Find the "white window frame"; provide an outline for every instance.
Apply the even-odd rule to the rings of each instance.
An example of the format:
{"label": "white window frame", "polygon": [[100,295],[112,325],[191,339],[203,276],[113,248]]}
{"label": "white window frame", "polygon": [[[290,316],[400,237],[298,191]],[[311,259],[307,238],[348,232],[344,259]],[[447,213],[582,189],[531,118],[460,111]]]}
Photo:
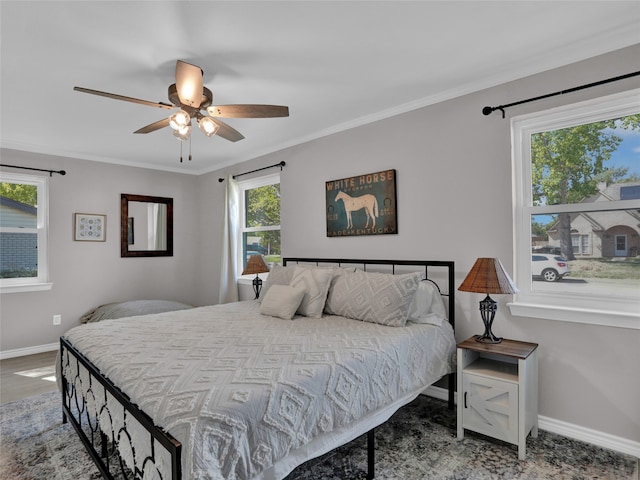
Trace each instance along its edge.
{"label": "white window frame", "polygon": [[538,206],[533,206],[532,197],[531,146],[531,134],[640,113],[640,88],[629,91],[532,114],[514,117],[511,122],[512,141],[514,246],[514,276],[520,292],[514,296],[514,301],[508,305],[512,315],[635,329],[640,329],[640,303],[638,299],[588,295],[582,296],[567,292],[553,293],[533,291],[531,279],[531,214],[549,215],[564,212],[599,211],[640,209],[640,199],[619,201]]}
{"label": "white window frame", "polygon": [[[52,284],[49,279],[48,230],[49,216],[48,177],[35,175],[13,173],[9,172],[0,172],[0,181],[4,182],[34,185],[37,187],[37,196],[38,200],[37,211],[37,224],[36,231],[37,235],[38,257],[38,277],[28,277],[0,279],[0,293],[15,293],[48,290],[52,288]],[[6,228],[2,231],[14,231],[14,229]],[[26,229],[18,229],[23,233]]]}
{"label": "white window frame", "polygon": [[[238,230],[239,228],[237,255],[237,264],[240,278],[243,278],[241,274],[243,270],[244,261],[243,239],[245,233],[260,232],[264,231],[281,230],[281,225],[260,227],[251,227],[247,228],[245,225],[246,213],[246,205],[245,201],[246,197],[245,191],[261,187],[280,183],[280,172],[274,174],[266,175],[242,181],[238,181],[239,197],[239,216]],[[268,274],[261,274],[260,277],[266,278]]]}

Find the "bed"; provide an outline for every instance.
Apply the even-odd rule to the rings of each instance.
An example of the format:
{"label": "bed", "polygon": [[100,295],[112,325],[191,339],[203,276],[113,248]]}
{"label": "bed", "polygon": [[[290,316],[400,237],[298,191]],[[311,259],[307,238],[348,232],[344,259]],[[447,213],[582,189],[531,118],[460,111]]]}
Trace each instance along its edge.
{"label": "bed", "polygon": [[99,321],[73,328],[61,337],[60,372],[64,421],[70,421],[105,478],[186,479],[281,479],[303,463],[367,433],[369,449],[368,478],[374,478],[373,429],[439,379],[449,375],[449,404],[453,406],[455,343],[454,334],[454,262],[445,261],[411,261],[285,258],[282,267],[273,267],[259,300]]}

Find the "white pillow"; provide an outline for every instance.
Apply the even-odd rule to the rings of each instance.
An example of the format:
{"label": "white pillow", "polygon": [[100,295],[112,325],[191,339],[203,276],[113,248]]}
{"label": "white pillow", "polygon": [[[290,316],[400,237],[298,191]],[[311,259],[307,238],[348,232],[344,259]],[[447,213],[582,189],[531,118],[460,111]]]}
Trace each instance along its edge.
{"label": "white pillow", "polygon": [[443,299],[437,287],[430,280],[426,280],[420,282],[413,298],[409,311],[408,321],[415,323],[429,323],[437,325],[441,325],[442,321],[446,319],[446,312]]}
{"label": "white pillow", "polygon": [[327,301],[326,310],[332,314],[389,326],[405,326],[412,300],[420,280],[420,273],[415,273],[396,275],[355,270],[357,271],[336,276],[331,293]]}
{"label": "white pillow", "polygon": [[263,299],[260,306],[260,314],[277,317],[288,320],[292,319],[302,300],[305,294],[303,289],[285,285],[272,285]]}
{"label": "white pillow", "polygon": [[349,294],[341,288],[336,289],[335,286],[341,276],[346,274],[355,272],[355,268],[350,268],[334,267],[333,276],[328,293],[324,309],[324,313],[331,315],[338,315],[331,308],[331,306],[338,305],[345,301]]}
{"label": "white pillow", "polygon": [[266,295],[268,291],[272,286],[277,285],[289,285],[293,275],[294,267],[284,267],[278,264],[275,264],[270,271],[268,276],[264,284],[258,301],[262,303],[262,300]]}
{"label": "white pillow", "polygon": [[297,265],[294,270],[293,276],[290,283],[291,286],[305,289],[305,294],[297,311],[298,314],[314,318],[321,318],[324,309],[328,291],[333,277],[333,268],[326,268],[309,266]]}

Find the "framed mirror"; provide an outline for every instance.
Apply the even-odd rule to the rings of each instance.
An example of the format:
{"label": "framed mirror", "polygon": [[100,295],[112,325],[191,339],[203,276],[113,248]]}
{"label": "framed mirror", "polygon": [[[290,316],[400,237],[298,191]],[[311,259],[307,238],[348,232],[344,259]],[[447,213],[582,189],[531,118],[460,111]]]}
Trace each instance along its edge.
{"label": "framed mirror", "polygon": [[121,194],[121,257],[140,257],[173,256],[173,198],[128,194]]}

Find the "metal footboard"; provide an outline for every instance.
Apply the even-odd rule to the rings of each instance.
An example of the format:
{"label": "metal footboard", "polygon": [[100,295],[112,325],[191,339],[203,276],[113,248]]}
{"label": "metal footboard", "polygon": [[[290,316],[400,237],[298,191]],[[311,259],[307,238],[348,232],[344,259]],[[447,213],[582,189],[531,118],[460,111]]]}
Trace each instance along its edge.
{"label": "metal footboard", "polygon": [[135,405],[131,403],[130,399],[110,382],[103,374],[62,336],[60,342],[60,370],[62,390],[63,422],[70,421],[103,476],[108,479],[136,479],[181,480],[181,444],[167,432],[155,426],[150,418]]}

